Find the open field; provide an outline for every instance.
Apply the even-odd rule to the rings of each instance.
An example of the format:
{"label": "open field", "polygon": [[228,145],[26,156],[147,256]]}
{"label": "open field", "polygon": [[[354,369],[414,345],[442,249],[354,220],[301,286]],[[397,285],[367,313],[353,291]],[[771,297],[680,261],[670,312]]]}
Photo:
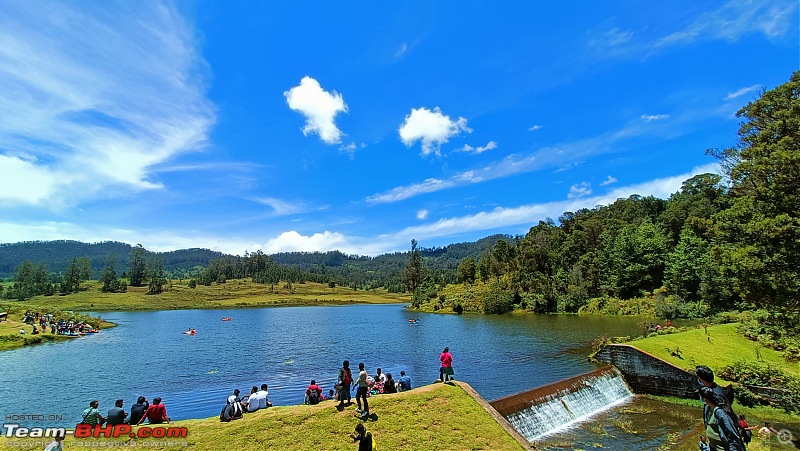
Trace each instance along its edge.
{"label": "open field", "polygon": [[[699,328],[673,334],[664,334],[630,342],[634,346],[659,358],[682,368],[693,371],[697,365],[706,365],[716,372],[721,368],[731,364],[738,360],[758,360],[776,365],[785,371],[796,376],[800,374],[800,364],[793,364],[788,362],[782,357],[780,352],[764,347],[756,342],[748,339],[737,331],[738,324],[711,325],[707,329]],[[673,352],[678,353],[680,357],[674,356]]]}
{"label": "open field", "polygon": [[271,290],[269,285],[257,284],[248,279],[238,279],[222,284],[215,283],[209,286],[198,285],[194,288],[188,288],[188,281],[173,280],[168,283],[164,292],[156,295],[147,295],[147,287],[129,287],[125,293],[101,293],[99,282],[93,281],[86,282],[84,291],[64,296],[39,296],[20,303],[21,306],[26,303],[56,307],[62,310],[85,311],[123,311],[146,310],[201,309],[251,308],[281,306],[324,305],[362,303],[384,304],[389,303],[410,303],[410,295],[402,293],[389,293],[383,290],[364,291],[341,287],[329,288],[327,284],[313,283],[293,284],[292,289],[286,288],[283,282]]}
{"label": "open field", "polygon": [[[373,434],[379,450],[519,450],[523,449],[462,387],[443,384],[433,384],[402,393],[374,396],[368,400],[373,414],[366,423],[367,430]],[[216,418],[172,422],[172,426],[183,426],[189,429],[185,439],[168,439],[177,442],[185,440],[193,451],[233,449],[240,451],[271,449],[280,450],[352,450],[357,448],[348,435],[360,421],[354,415],[355,403],[339,412],[334,401],[325,401],[315,406],[304,405],[277,407],[245,415],[243,419],[223,424]],[[75,447],[77,442],[110,441],[114,439],[75,439],[70,437],[65,440],[65,447]],[[148,447],[148,449],[187,449],[179,446],[167,447]],[[9,439],[0,438],[0,447],[9,446]],[[81,443],[87,447],[95,447],[90,443]]]}

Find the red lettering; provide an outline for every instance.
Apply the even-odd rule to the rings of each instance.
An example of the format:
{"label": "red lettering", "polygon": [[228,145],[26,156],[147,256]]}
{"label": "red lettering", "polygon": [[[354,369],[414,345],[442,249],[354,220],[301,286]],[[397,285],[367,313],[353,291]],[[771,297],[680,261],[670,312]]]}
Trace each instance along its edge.
{"label": "red lettering", "polygon": [[162,427],[157,427],[152,430],[152,437],[157,438],[163,438],[166,434],[166,428]]}
{"label": "red lettering", "polygon": [[131,429],[130,425],[124,424],[114,425],[113,437],[127,436],[131,431]]}
{"label": "red lettering", "polygon": [[92,425],[82,423],[77,425],[75,431],[74,436],[77,438],[86,438],[91,437],[92,433]]}
{"label": "red lettering", "polygon": [[186,427],[172,427],[167,429],[167,437],[174,438],[172,437],[182,438],[187,436],[188,430]]}
{"label": "red lettering", "polygon": [[114,429],[113,425],[108,425],[104,427],[100,425],[95,425],[94,430],[92,436],[95,437],[111,437]]}
{"label": "red lettering", "polygon": [[151,432],[149,427],[142,427],[138,432],[138,436],[141,438],[146,438],[150,437],[150,432]]}

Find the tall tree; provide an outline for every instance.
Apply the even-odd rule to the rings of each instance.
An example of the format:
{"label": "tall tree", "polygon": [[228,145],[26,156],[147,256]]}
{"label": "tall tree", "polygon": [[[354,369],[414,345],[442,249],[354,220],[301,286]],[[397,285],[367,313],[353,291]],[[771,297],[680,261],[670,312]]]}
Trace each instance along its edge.
{"label": "tall tree", "polygon": [[795,72],[789,82],[761,94],[759,98],[738,111],[737,116],[743,119],[738,132],[739,141],[736,146],[725,149],[709,149],[709,153],[721,159],[731,182],[731,206],[713,217],[716,243],[712,252],[721,269],[744,300],[764,309],[770,314],[773,322],[785,326],[788,331],[800,332],[800,188],[800,85],[800,72]]}
{"label": "tall tree", "polygon": [[130,285],[140,287],[138,286],[143,286],[146,276],[146,263],[147,253],[141,244],[137,244],[131,251],[129,259],[129,269]]}
{"label": "tall tree", "polygon": [[406,290],[415,293],[422,283],[425,275],[421,253],[417,247],[418,243],[415,239],[411,239],[411,252],[407,263],[403,272],[403,282]]}
{"label": "tall tree", "polygon": [[148,261],[146,267],[146,277],[148,284],[148,294],[157,294],[162,292],[163,288],[167,281],[164,275],[163,263],[160,257],[153,255]]}
{"label": "tall tree", "polygon": [[467,257],[461,261],[458,267],[458,272],[460,282],[471,284],[475,282],[476,276],[476,263],[474,257]]}

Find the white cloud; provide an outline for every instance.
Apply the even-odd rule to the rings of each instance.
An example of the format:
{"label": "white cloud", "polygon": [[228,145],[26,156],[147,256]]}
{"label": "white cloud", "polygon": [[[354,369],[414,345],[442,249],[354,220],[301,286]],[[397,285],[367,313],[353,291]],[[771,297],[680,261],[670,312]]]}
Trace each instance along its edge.
{"label": "white cloud", "polygon": [[471,129],[467,127],[467,120],[461,116],[456,120],[451,120],[449,116],[443,115],[438,107],[431,110],[423,107],[418,109],[412,109],[399,128],[400,139],[408,148],[417,141],[422,141],[422,155],[426,156],[432,153],[440,156],[440,146],[445,143],[452,137],[456,136],[462,132],[471,133]]}
{"label": "white cloud", "polygon": [[349,143],[351,144],[340,146],[339,149],[340,151],[348,154],[351,158],[351,159],[354,158],[356,150],[358,149],[358,146],[353,142]]}
{"label": "white cloud", "polygon": [[457,151],[469,153],[480,154],[488,150],[492,150],[498,147],[497,143],[494,141],[490,141],[484,146],[479,146],[475,148],[469,145],[465,145],[461,148]]}
{"label": "white cloud", "polygon": [[762,87],[759,85],[753,85],[753,86],[742,88],[734,92],[729,93],[723,100],[732,100],[751,92],[757,91]]}
{"label": "white cloud", "polygon": [[303,135],[318,134],[323,142],[329,145],[339,143],[343,134],[334,123],[335,116],[340,112],[347,112],[347,107],[341,94],[335,92],[329,93],[322,88],[318,81],[311,77],[306,76],[301,79],[300,84],[283,93],[291,110],[301,112],[306,118],[306,123],[303,129]]}
{"label": "white cloud", "polygon": [[208,132],[215,120],[214,106],[205,98],[205,63],[199,55],[194,31],[169,2],[150,2],[146,4],[106,3],[81,8],[81,3],[44,1],[34,3],[24,2],[6,5],[0,21],[0,104],[0,205],[28,205],[56,209],[62,209],[92,198],[116,196],[120,193],[158,188],[161,184],[151,178],[155,167],[182,153],[199,150],[205,145]]}
{"label": "white cloud", "polygon": [[609,175],[606,180],[600,183],[601,186],[605,186],[613,184],[617,182],[618,180],[615,178]]}
{"label": "white cloud", "polygon": [[583,182],[578,184],[571,186],[568,194],[568,198],[570,199],[584,197],[589,196],[592,192],[589,182]]}
{"label": "white cloud", "polygon": [[536,124],[528,128],[528,131],[536,131],[541,129],[543,127],[540,125]]}
{"label": "white cloud", "polygon": [[397,60],[401,59],[405,56],[409,49],[408,43],[403,42],[396,51],[394,56],[395,60]]}
{"label": "white cloud", "polygon": [[347,243],[347,239],[342,233],[326,231],[306,236],[294,231],[282,232],[278,237],[268,240],[266,244],[262,247],[263,251],[268,254],[283,252],[292,252],[296,251],[303,252],[323,251],[339,249]]}
{"label": "white cloud", "polygon": [[647,122],[665,120],[669,118],[669,114],[661,114],[657,115],[642,115],[641,118],[642,119]]}
{"label": "white cloud", "polygon": [[416,216],[418,220],[423,220],[427,218],[429,213],[428,210],[423,209],[418,211]]}
{"label": "white cloud", "polygon": [[285,216],[304,212],[309,210],[302,202],[289,202],[270,197],[258,197],[253,199],[256,202],[268,206],[272,208],[276,216]]}

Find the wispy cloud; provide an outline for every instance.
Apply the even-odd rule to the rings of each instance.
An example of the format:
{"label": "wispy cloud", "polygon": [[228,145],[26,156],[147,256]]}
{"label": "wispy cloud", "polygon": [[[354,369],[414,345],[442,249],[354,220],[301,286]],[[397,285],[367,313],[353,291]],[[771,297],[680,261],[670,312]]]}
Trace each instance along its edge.
{"label": "wispy cloud", "polygon": [[327,144],[335,144],[340,142],[343,134],[334,123],[336,115],[340,112],[347,112],[347,106],[344,102],[342,95],[336,92],[326,92],[317,80],[308,76],[301,78],[300,84],[283,93],[291,110],[301,112],[306,118],[306,123],[303,129],[303,135],[318,134],[321,140]]}
{"label": "wispy cloud", "polygon": [[418,220],[423,220],[427,218],[429,213],[428,210],[424,210],[424,209],[418,211],[416,216]]}
{"label": "wispy cloud", "polygon": [[583,182],[578,184],[571,186],[568,194],[568,198],[571,199],[576,198],[585,197],[591,194],[592,192],[589,182]]}
{"label": "wispy cloud", "polygon": [[498,147],[497,143],[494,141],[490,141],[484,146],[473,147],[467,144],[457,150],[457,151],[476,154],[480,154],[488,150],[492,150]]}
{"label": "wispy cloud", "polygon": [[615,178],[609,175],[607,178],[607,179],[600,183],[601,186],[607,186],[616,183],[618,180]]}
{"label": "wispy cloud", "polygon": [[558,167],[557,172],[568,170],[583,162],[586,157],[613,151],[616,143],[648,133],[654,126],[636,120],[620,129],[594,137],[557,146],[544,148],[532,154],[524,155],[511,154],[499,161],[484,167],[458,173],[446,179],[430,178],[420,182],[396,187],[384,192],[375,194],[364,199],[369,203],[387,203],[396,202],[420,195],[460,186],[501,178],[554,166]]}
{"label": "wispy cloud", "polygon": [[409,49],[409,48],[408,44],[404,42],[399,46],[394,55],[394,60],[399,60],[403,58],[407,53]]}
{"label": "wispy cloud", "polygon": [[723,100],[732,100],[752,92],[757,91],[762,87],[759,85],[753,85],[753,86],[742,88],[734,92],[729,93]]}
{"label": "wispy cloud", "polygon": [[270,207],[273,211],[273,216],[284,216],[302,213],[310,211],[326,209],[328,207],[311,207],[304,202],[296,201],[286,201],[271,197],[254,197],[253,201]]}
{"label": "wispy cloud", "polygon": [[689,44],[702,39],[721,39],[729,41],[736,41],[742,36],[752,33],[761,33],[768,38],[773,39],[786,33],[791,27],[796,18],[798,3],[792,0],[731,0],[717,10],[698,15],[695,20],[683,29],[662,38],[655,43],[656,47]]}
{"label": "wispy cloud", "polygon": [[540,125],[536,124],[528,128],[528,131],[536,131],[541,129],[542,127],[542,125]]}
{"label": "wispy cloud", "polygon": [[445,143],[452,137],[456,136],[462,132],[470,133],[472,131],[467,125],[467,120],[461,116],[456,120],[451,120],[449,116],[443,114],[438,106],[431,110],[423,107],[418,109],[412,109],[399,128],[399,134],[402,142],[409,147],[417,141],[421,141],[422,157],[433,153],[440,156],[440,146]]}
{"label": "wispy cloud", "polygon": [[199,55],[192,28],[169,2],[151,2],[140,4],[104,2],[82,8],[80,3],[45,1],[6,4],[0,20],[0,118],[0,205],[23,204],[58,209],[96,197],[107,197],[161,187],[152,177],[154,167],[182,153],[199,150],[206,144],[208,131],[215,121],[215,109],[205,96],[205,63]]}
{"label": "wispy cloud", "polygon": [[583,208],[593,208],[599,205],[607,205],[621,198],[626,198],[634,194],[666,198],[680,189],[683,182],[692,176],[708,172],[719,172],[718,164],[714,163],[694,168],[687,173],[619,188],[601,196],[587,197],[507,208],[501,207],[471,215],[442,219],[433,223],[410,227],[396,233],[379,236],[388,243],[404,243],[413,238],[419,240],[458,235],[467,232],[507,229],[513,226],[532,224],[549,217],[554,218],[567,211],[576,211]]}
{"label": "wispy cloud", "polygon": [[669,114],[661,114],[657,115],[642,115],[641,118],[642,119],[646,122],[650,122],[654,121],[665,120],[669,118]]}

